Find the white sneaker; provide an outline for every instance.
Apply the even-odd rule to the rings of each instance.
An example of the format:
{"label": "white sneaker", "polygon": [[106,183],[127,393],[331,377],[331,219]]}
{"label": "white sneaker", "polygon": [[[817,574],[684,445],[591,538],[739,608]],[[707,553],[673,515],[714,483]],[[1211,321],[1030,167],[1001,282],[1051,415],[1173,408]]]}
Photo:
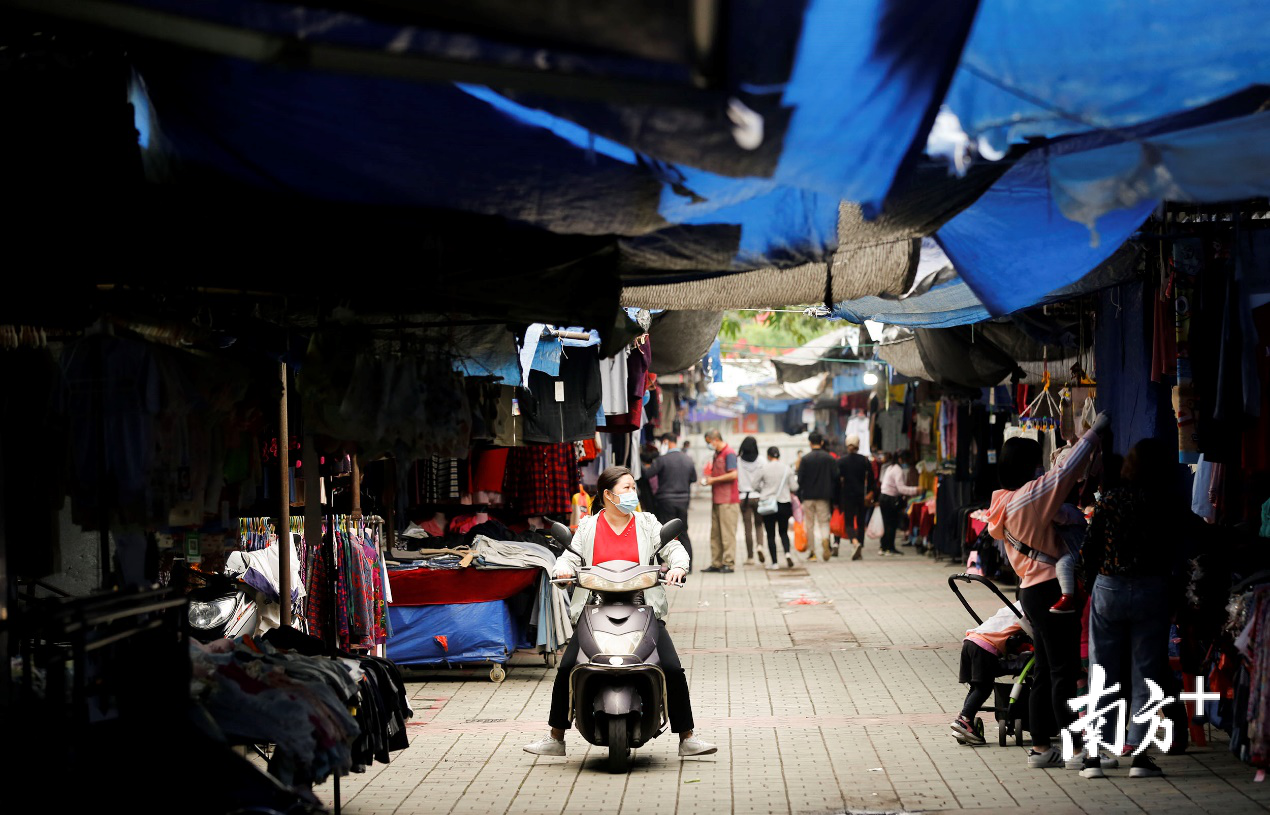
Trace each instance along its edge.
{"label": "white sneaker", "polygon": [[537,755],[545,756],[562,757],[566,755],[565,746],[565,741],[548,736],[526,745],[522,748],[525,752]]}
{"label": "white sneaker", "polygon": [[712,754],[717,752],[717,745],[705,741],[695,736],[686,739],[680,740],[679,753],[680,757],[698,756]]}
{"label": "white sneaker", "polygon": [[765,569],[771,571],[777,571],[781,569],[780,565],[773,563],[765,565]]}
{"label": "white sneaker", "polygon": [[1052,746],[1042,751],[1038,752],[1034,749],[1029,751],[1028,756],[1028,764],[1029,768],[1040,769],[1045,769],[1056,768],[1064,766],[1064,762],[1061,751]]}

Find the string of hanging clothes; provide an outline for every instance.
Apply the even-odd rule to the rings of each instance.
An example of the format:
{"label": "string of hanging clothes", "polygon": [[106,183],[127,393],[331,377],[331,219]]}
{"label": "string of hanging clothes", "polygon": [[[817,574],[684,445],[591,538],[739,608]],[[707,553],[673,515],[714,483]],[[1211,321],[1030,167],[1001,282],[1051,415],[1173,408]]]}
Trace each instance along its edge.
{"label": "string of hanging clothes", "polygon": [[[305,539],[304,517],[290,517],[289,530],[299,564],[299,578],[306,597],[294,607],[307,623],[309,633],[346,652],[375,650],[386,642],[389,632],[387,609],[389,588],[380,546],[384,520],[376,515],[357,519],[349,515],[335,515],[322,518],[322,536],[315,541]],[[260,551],[275,543],[277,519],[265,517],[239,518],[240,549],[247,552]]]}
{"label": "string of hanging clothes", "polygon": [[321,540],[303,542],[304,560],[310,565],[305,587],[310,598],[304,613],[311,634],[333,644],[342,651],[372,651],[385,644],[390,633],[387,609],[390,601],[388,580],[381,552],[382,518],[375,516],[330,515],[323,519]]}

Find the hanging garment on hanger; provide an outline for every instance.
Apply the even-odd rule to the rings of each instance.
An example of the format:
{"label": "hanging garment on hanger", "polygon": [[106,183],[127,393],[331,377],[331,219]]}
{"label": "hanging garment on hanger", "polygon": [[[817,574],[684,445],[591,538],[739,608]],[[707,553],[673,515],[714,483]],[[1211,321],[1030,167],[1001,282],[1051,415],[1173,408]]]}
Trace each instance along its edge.
{"label": "hanging garment on hanger", "polygon": [[629,405],[627,381],[628,377],[628,360],[632,349],[628,345],[611,357],[600,360],[600,368],[603,412],[607,415],[626,414],[629,410]]}
{"label": "hanging garment on hanger", "polygon": [[871,455],[872,451],[868,417],[858,410],[848,421],[845,430],[845,436],[858,436],[860,444],[859,453],[866,456]]}

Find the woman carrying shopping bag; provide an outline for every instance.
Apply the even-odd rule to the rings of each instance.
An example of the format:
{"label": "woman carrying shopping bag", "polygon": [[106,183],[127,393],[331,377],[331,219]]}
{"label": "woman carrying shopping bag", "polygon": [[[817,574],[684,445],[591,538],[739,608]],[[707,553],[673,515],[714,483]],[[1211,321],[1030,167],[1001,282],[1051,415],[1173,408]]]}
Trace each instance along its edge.
{"label": "woman carrying shopping bag", "polygon": [[779,448],[773,446],[768,449],[766,462],[753,480],[752,487],[759,497],[755,509],[757,515],[761,517],[765,529],[770,560],[766,568],[770,570],[781,569],[775,540],[778,531],[782,542],[786,567],[792,569],[794,565],[790,549],[789,522],[793,514],[793,491],[797,489],[797,476],[789,466],[781,461]]}

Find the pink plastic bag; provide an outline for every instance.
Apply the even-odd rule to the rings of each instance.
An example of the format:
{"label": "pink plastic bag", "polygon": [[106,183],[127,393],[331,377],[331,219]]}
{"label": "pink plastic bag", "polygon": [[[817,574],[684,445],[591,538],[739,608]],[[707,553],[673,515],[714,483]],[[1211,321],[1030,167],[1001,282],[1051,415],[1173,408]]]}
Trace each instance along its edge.
{"label": "pink plastic bag", "polygon": [[797,496],[791,493],[792,516],[792,520],[801,523],[804,521],[802,506]]}

